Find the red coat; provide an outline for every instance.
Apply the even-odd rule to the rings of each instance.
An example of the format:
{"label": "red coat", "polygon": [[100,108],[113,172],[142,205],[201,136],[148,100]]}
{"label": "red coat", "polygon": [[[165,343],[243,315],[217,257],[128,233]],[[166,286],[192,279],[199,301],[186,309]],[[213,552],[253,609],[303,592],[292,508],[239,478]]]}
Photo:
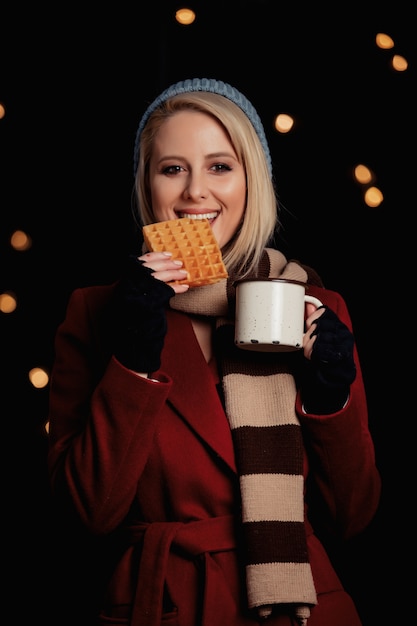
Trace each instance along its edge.
{"label": "red coat", "polygon": [[[122,552],[104,592],[100,625],[161,626],[253,626],[258,623],[245,610],[243,577],[237,559],[235,524],[238,510],[238,484],[230,428],[216,389],[215,375],[203,357],[187,315],[169,309],[167,314],[168,328],[157,382],[145,380],[123,367],[112,355],[112,339],[115,323],[113,302],[114,286],[77,289],[70,298],[65,320],[57,330],[56,355],[50,390],[50,445],[48,461],[53,494],[63,499],[93,536],[113,535]],[[347,406],[341,412],[328,416],[304,415],[298,396],[296,409],[311,450],[305,458],[305,474],[314,478],[325,502],[336,533],[347,539],[364,530],[376,512],[380,494],[380,477],[375,465],[374,448],[368,428],[367,408],[360,366],[357,359],[357,374]],[[361,623],[351,600],[344,590],[321,544],[306,521],[311,564],[319,603],[313,610],[307,626],[357,626]],[[344,300],[335,292],[314,287],[308,291],[328,304],[351,329],[351,322]],[[268,619],[267,626],[291,626],[288,616]],[[133,605],[133,617],[128,618]]]}

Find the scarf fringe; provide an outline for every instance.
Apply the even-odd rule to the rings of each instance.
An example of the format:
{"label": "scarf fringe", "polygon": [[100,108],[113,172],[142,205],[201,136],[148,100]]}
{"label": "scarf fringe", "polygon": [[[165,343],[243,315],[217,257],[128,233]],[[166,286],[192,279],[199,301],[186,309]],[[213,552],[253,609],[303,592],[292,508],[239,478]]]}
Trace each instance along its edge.
{"label": "scarf fringe", "polygon": [[[295,608],[295,618],[299,626],[307,626],[307,621],[311,614],[310,607],[306,605],[302,605]],[[265,620],[272,615],[273,609],[274,608],[270,605],[266,606],[261,606],[257,608],[259,619]]]}

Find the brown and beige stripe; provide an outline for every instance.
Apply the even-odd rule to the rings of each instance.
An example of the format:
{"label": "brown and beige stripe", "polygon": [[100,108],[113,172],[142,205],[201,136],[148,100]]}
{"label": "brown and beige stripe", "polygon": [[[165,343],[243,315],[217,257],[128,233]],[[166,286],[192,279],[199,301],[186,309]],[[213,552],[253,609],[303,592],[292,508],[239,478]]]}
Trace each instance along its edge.
{"label": "brown and beige stripe", "polygon": [[[303,443],[301,429],[295,410],[296,388],[288,353],[258,353],[239,349],[234,343],[234,297],[233,276],[216,284],[206,286],[175,296],[171,301],[171,306],[176,309],[216,317],[216,353],[219,358],[225,405],[233,439],[240,484],[243,534],[246,551],[246,571],[248,604],[263,617],[267,616],[276,604],[284,604],[293,610],[299,624],[305,624],[310,612],[310,607],[318,603],[308,557],[304,521]],[[295,261],[287,263],[285,257],[278,251],[267,249],[260,266],[258,276],[289,278],[307,282],[307,271]]]}

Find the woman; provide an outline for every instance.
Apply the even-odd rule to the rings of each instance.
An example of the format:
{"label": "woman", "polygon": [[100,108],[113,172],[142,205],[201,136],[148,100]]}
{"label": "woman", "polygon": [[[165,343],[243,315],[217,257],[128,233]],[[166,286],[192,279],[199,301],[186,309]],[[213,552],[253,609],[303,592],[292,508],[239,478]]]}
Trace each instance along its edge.
{"label": "woman", "polygon": [[[288,261],[271,243],[278,229],[277,204],[269,149],[259,115],[245,96],[230,85],[211,79],[192,79],[170,86],[148,107],[137,129],[134,157],[138,225],[180,218],[209,219],[230,277],[215,284],[194,288],[180,282],[186,273],[169,254],[142,250],[128,258],[126,272],[116,284],[74,290],[56,337],[56,359],[51,382],[49,471],[53,493],[64,515],[75,515],[91,536],[108,539],[108,563],[95,624],[200,626],[234,626],[307,624],[311,626],[360,626],[360,618],[312,527],[309,512],[318,497],[327,515],[321,518],[336,536],[347,539],[363,531],[373,518],[379,502],[380,484],[368,422],[365,392],[348,310],[340,294],[323,288],[315,272],[295,261]],[[308,283],[308,292],[324,303],[321,308],[308,304],[302,350],[283,354],[246,352],[233,345],[234,280],[246,276],[281,276]]]}

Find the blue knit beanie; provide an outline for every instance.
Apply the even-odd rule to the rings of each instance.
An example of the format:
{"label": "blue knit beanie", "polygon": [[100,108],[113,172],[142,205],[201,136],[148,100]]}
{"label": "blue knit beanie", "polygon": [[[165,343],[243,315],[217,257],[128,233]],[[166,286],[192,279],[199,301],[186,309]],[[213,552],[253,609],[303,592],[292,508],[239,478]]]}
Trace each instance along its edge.
{"label": "blue knit beanie", "polygon": [[200,78],[195,78],[178,82],[172,85],[162,92],[147,108],[140,122],[136,135],[134,151],[134,175],[136,175],[139,159],[139,149],[140,137],[144,127],[153,111],[170,98],[176,95],[198,91],[215,93],[225,97],[236,104],[246,115],[252,124],[257,134],[263,148],[271,177],[272,177],[272,165],[270,152],[262,122],[256,110],[248,99],[240,92],[229,84],[214,79]]}

